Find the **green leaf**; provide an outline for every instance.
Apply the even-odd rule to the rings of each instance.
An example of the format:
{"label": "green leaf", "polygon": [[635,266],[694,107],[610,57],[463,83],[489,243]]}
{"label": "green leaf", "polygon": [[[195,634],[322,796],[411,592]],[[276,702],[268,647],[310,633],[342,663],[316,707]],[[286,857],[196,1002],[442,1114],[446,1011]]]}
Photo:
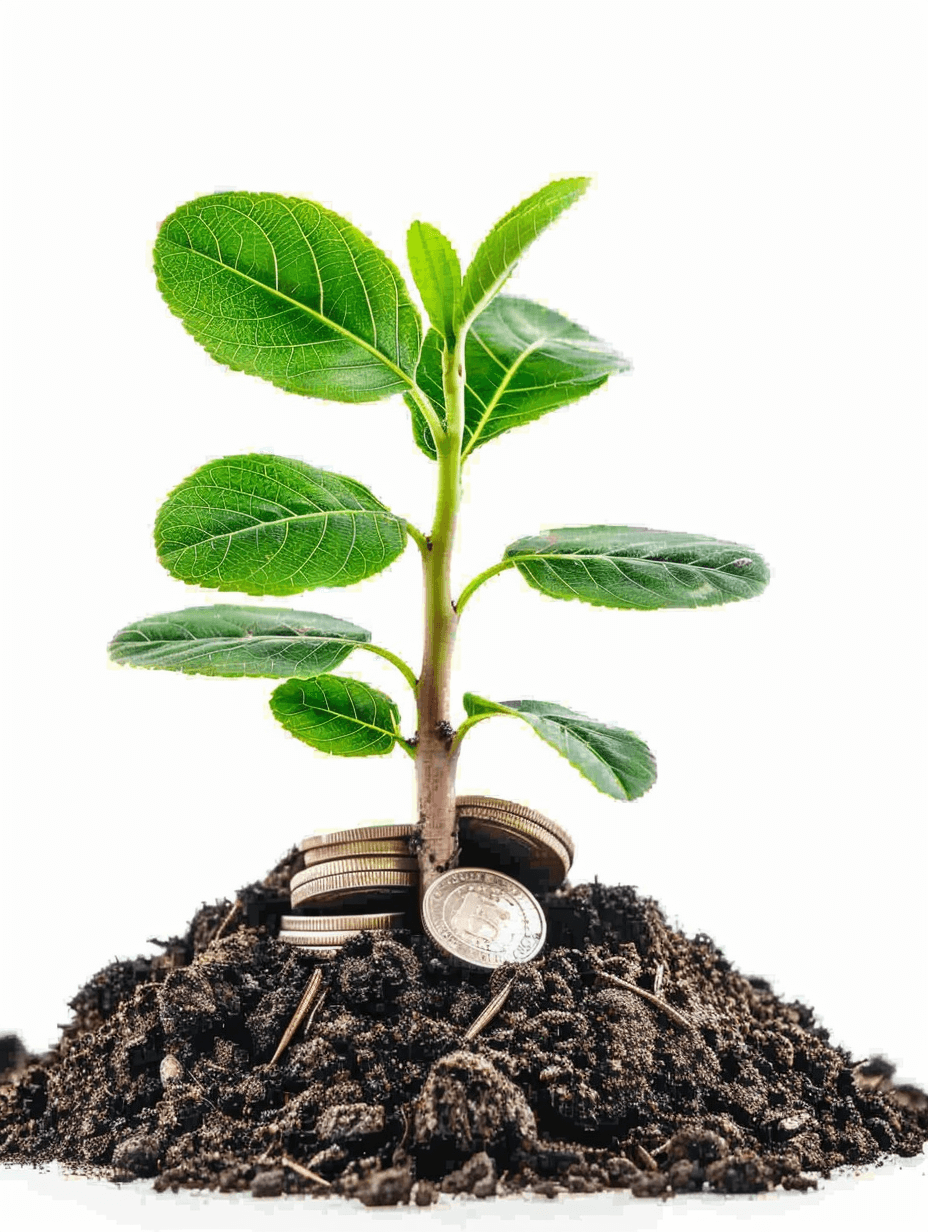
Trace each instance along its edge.
{"label": "green leaf", "polygon": [[458,257],[450,243],[443,234],[429,224],[416,221],[410,227],[407,238],[408,257],[414,280],[433,327],[442,336],[449,347],[453,347],[455,334],[460,318],[461,290],[461,271]]}
{"label": "green leaf", "polygon": [[547,595],[563,599],[579,599],[590,604],[625,609],[689,608],[714,605],[752,597],[762,592],[769,578],[769,569],[759,554],[744,546],[703,536],[620,526],[595,526],[554,529],[543,535],[520,539],[507,547],[503,558],[513,564],[531,586]]}
{"label": "green leaf", "polygon": [[269,703],[274,715],[290,734],[321,751],[342,756],[369,756],[390,753],[398,739],[399,712],[394,702],[383,693],[359,681],[323,674],[308,680],[289,680],[274,690]]}
{"label": "green leaf", "polygon": [[154,616],[132,623],[117,633],[108,647],[110,658],[117,663],[137,667],[164,669],[211,676],[238,677],[309,677],[330,671],[344,661],[357,645],[370,642],[370,632],[349,623],[326,615],[280,608],[215,605]]}
{"label": "green leaf", "polygon": [[265,193],[221,193],[196,199],[177,210],[161,226],[154,253],[158,286],[173,313],[216,360],[236,370],[264,378],[290,392],[347,402],[374,401],[411,387],[420,349],[421,328],[418,315],[396,266],[360,231],[334,212],[312,202]]}
{"label": "green leaf", "polygon": [[464,694],[464,706],[469,716],[506,714],[521,718],[601,791],[615,799],[630,800],[640,797],[652,786],[656,778],[656,768],[653,756],[645,743],[632,733],[609,724],[597,722],[558,704],[531,700],[523,700],[495,703],[471,694]]}
{"label": "green leaf", "polygon": [[344,587],[381,571],[400,555],[406,544],[406,522],[386,509],[365,487],[353,479],[316,469],[299,461],[263,454],[227,457],[206,464],[175,488],[159,511],[155,525],[155,543],[160,561],[175,578],[208,588],[258,595],[288,595],[320,587]]}
{"label": "green leaf", "polygon": [[498,221],[480,245],[464,277],[462,310],[466,322],[472,322],[503,286],[523,253],[540,233],[584,193],[590,182],[589,178],[575,178],[555,181],[528,197]]}
{"label": "green leaf", "polygon": [[[612,349],[555,311],[523,299],[499,295],[470,327],[465,343],[466,384],[465,399],[464,456],[496,436],[579,399],[603,385],[612,373],[628,370],[632,366]],[[434,330],[428,331],[416,379],[444,423],[441,341]],[[413,414],[413,430],[417,444],[430,458],[437,456],[432,435],[414,401],[406,399]]]}

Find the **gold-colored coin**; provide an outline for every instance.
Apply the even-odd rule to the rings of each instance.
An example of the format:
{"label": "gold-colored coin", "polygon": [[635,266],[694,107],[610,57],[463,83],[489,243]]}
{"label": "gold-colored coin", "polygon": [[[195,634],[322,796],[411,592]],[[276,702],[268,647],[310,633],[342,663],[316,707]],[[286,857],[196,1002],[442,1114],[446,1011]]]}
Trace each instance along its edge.
{"label": "gold-colored coin", "polygon": [[[340,947],[351,938],[359,935],[362,930],[349,930],[333,932],[316,932],[310,933],[300,930],[289,930],[281,929],[278,935],[278,939],[295,945],[312,947],[319,946],[329,946]],[[389,930],[378,930],[384,932]]]}
{"label": "gold-colored coin", "polygon": [[291,878],[290,887],[292,891],[307,883],[320,877],[376,871],[391,871],[398,872],[414,871],[418,869],[418,860],[412,856],[386,855],[388,856],[371,856],[329,860],[299,871]]}
{"label": "gold-colored coin", "polygon": [[392,839],[337,843],[320,846],[304,852],[304,864],[308,867],[333,859],[357,857],[371,855],[387,855],[410,856],[408,842],[404,839]]}
{"label": "gold-colored coin", "polygon": [[457,796],[456,805],[458,816],[466,815],[469,808],[479,808],[492,810],[514,819],[521,819],[539,826],[558,841],[567,849],[571,863],[575,854],[574,844],[569,834],[558,824],[537,811],[517,803],[484,796]]}
{"label": "gold-colored coin", "polygon": [[300,845],[300,850],[305,852],[315,848],[345,842],[408,838],[415,832],[415,826],[410,824],[399,824],[385,823],[363,827],[356,827],[339,831],[319,833],[305,838]]}
{"label": "gold-colored coin", "polygon": [[503,814],[470,806],[467,816],[459,816],[458,821],[463,863],[480,863],[479,857],[486,855],[533,889],[552,889],[564,882],[570,867],[570,856],[564,845],[542,828],[520,818],[505,817]]}
{"label": "gold-colored coin", "polygon": [[308,902],[337,902],[365,905],[385,892],[395,893],[412,889],[418,884],[418,871],[368,870],[342,874],[318,877],[302,884],[291,891],[291,907],[295,909]]}
{"label": "gold-colored coin", "polygon": [[368,930],[373,931],[386,931],[402,927],[405,919],[404,912],[388,912],[376,914],[336,915],[284,915],[281,919],[281,930],[312,933]]}

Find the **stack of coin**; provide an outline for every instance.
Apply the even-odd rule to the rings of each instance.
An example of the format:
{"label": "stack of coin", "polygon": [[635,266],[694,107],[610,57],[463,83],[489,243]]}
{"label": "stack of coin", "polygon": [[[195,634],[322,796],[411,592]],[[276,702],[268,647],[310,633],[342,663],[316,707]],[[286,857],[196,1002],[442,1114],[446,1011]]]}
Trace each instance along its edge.
{"label": "stack of coin", "polygon": [[305,867],[291,878],[291,910],[304,912],[325,911],[354,912],[359,914],[302,914],[283,917],[279,938],[318,955],[334,955],[349,937],[362,930],[385,931],[404,926],[407,911],[413,907],[418,880],[418,864],[407,844],[415,829],[413,825],[383,824],[314,834],[300,844]]}
{"label": "stack of coin", "polygon": [[[539,952],[545,937],[544,915],[532,892],[558,887],[567,876],[574,854],[573,842],[560,826],[536,811],[512,802],[481,796],[465,796],[456,800],[460,848],[459,867],[439,878],[423,898],[422,923],[428,935],[450,955],[464,964],[489,970],[505,961],[525,961]],[[409,824],[383,824],[312,835],[300,844],[306,866],[290,879],[292,911],[356,911],[357,915],[293,915],[283,917],[280,938],[317,955],[334,955],[349,937],[364,929],[379,931],[403,926],[406,912],[412,914],[419,882],[418,863],[409,846],[417,827]]]}
{"label": "stack of coin", "polygon": [[361,931],[387,932],[404,926],[406,918],[404,911],[377,914],[335,915],[324,916],[294,915],[282,917],[279,939],[299,948],[302,952],[320,957],[334,957],[346,941]]}
{"label": "stack of coin", "polygon": [[484,796],[461,796],[456,801],[461,864],[496,869],[515,878],[536,892],[555,888],[563,882],[569,871],[574,855],[573,843],[566,831],[544,815],[519,804]]}
{"label": "stack of coin", "polygon": [[384,824],[319,834],[307,838],[300,844],[306,866],[290,880],[292,908],[300,906],[338,905],[342,907],[353,905],[369,906],[372,899],[395,893],[408,895],[418,885],[418,862],[410,850],[408,841],[414,833],[413,825]]}

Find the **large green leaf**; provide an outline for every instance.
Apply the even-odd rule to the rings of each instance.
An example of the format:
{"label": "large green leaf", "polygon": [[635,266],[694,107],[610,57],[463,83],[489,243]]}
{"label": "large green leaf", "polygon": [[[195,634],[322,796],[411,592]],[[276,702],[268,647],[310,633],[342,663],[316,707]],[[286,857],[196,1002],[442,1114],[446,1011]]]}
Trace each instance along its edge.
{"label": "large green leaf", "polygon": [[524,200],[498,221],[480,245],[464,277],[462,304],[463,317],[471,323],[503,286],[523,253],[542,231],[581,196],[591,181],[587,178],[574,178],[552,182]]}
{"label": "large green leaf", "polygon": [[240,677],[309,677],[335,669],[359,644],[370,642],[370,632],[349,623],[326,615],[280,608],[215,605],[149,617],[126,626],[116,634],[109,646],[110,659],[119,664],[213,676]]}
{"label": "large green leaf", "polygon": [[466,693],[463,702],[469,716],[506,714],[521,718],[601,791],[617,799],[631,800],[641,796],[652,786],[656,778],[656,768],[653,756],[645,743],[632,733],[608,724],[597,722],[558,704],[531,700],[521,700],[497,703]]}
{"label": "large green leaf", "polygon": [[458,257],[447,238],[432,225],[416,221],[411,225],[407,238],[408,258],[415,282],[432,325],[449,345],[453,345],[460,314],[461,290],[461,271]]}
{"label": "large green leaf", "polygon": [[564,599],[578,599],[591,604],[623,609],[687,608],[714,605],[752,597],[762,592],[770,576],[767,565],[758,553],[741,545],[697,535],[620,526],[595,526],[556,529],[542,535],[520,539],[507,547],[503,558],[514,565],[530,585],[548,596]]}
{"label": "large green leaf", "polygon": [[259,376],[291,392],[348,402],[373,401],[411,387],[422,338],[419,319],[397,268],[363,233],[329,209],[307,201],[264,193],[222,193],[197,199],[181,207],[162,224],[153,254],[159,288],[173,313],[216,360],[236,370]]}
{"label": "large green leaf", "polygon": [[384,569],[405,549],[407,525],[355,480],[313,468],[301,462],[271,455],[253,454],[223,458],[206,464],[175,488],[159,511],[155,525],[155,542],[161,564],[176,578],[208,588],[258,595],[290,595],[313,588],[347,586]]}
{"label": "large green leaf", "polygon": [[391,752],[398,738],[399,712],[392,700],[379,691],[359,681],[323,674],[308,680],[290,680],[275,689],[270,700],[271,709],[278,720],[293,736],[321,751],[342,756],[382,755]]}
{"label": "large green leaf", "polygon": [[[608,346],[556,312],[535,303],[514,297],[500,296],[494,299],[469,329],[465,344],[466,383],[465,402],[464,455],[500,434],[575,401],[600,387],[612,373],[629,370],[631,364]],[[442,382],[442,345],[435,330],[428,331],[416,380],[444,422]],[[414,402],[407,398],[413,417],[415,442],[430,458],[437,456],[431,431]]]}

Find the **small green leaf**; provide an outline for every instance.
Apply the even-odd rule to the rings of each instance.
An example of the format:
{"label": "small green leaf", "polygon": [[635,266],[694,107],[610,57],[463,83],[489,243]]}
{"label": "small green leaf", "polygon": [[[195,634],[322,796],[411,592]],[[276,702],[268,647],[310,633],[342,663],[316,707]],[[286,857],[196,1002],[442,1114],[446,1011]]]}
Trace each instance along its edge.
{"label": "small green leaf", "polygon": [[408,258],[413,277],[432,325],[444,339],[449,347],[453,347],[455,334],[460,318],[461,290],[461,272],[459,260],[451,244],[443,234],[429,224],[416,221],[412,223],[407,236]]}
{"label": "small green leaf", "polygon": [[645,743],[632,733],[608,724],[597,722],[558,704],[531,700],[523,700],[495,703],[471,694],[464,694],[464,706],[469,716],[499,713],[521,718],[601,791],[615,799],[630,800],[640,797],[652,786],[656,778],[656,768],[653,756]]}
{"label": "small green leaf", "polygon": [[328,675],[321,675],[308,680],[289,680],[274,690],[269,703],[274,715],[290,734],[320,751],[341,756],[360,756],[381,755],[391,752],[398,739],[399,712],[394,702],[383,693],[359,681]]}
{"label": "small green leaf", "polygon": [[215,605],[144,618],[118,631],[109,646],[110,659],[119,664],[213,676],[236,677],[309,677],[330,671],[344,661],[357,645],[370,642],[370,632],[349,623],[326,615],[280,608]]}
{"label": "small green leaf", "polygon": [[[612,373],[628,370],[632,366],[612,349],[558,313],[530,301],[498,295],[471,326],[465,342],[466,385],[463,456],[494,437],[581,398],[603,385]],[[441,341],[432,329],[427,335],[416,378],[444,423]],[[432,435],[414,401],[406,399],[413,415],[413,431],[417,444],[430,458],[436,456]]]}
{"label": "small green leaf", "polygon": [[172,575],[188,583],[214,589],[258,595],[289,595],[316,588],[346,586],[382,571],[401,554],[406,544],[406,522],[389,511],[358,481],[308,466],[302,462],[271,455],[253,454],[223,458],[204,465],[175,488],[157,514],[154,538],[160,562]]}
{"label": "small green leaf", "polygon": [[715,605],[752,597],[762,592],[769,578],[769,570],[761,555],[742,545],[697,535],[620,526],[595,526],[554,529],[543,535],[520,539],[507,547],[503,558],[513,563],[529,584],[546,595],[563,599],[579,599],[590,604],[621,609],[687,608]]}
{"label": "small green leaf", "polygon": [[161,226],[154,253],[158,286],[172,312],[181,318],[186,329],[221,364],[265,379],[290,392],[347,402],[369,402],[411,388],[420,348],[421,325],[397,267],[360,231],[334,212],[308,201],[265,193],[221,193],[196,199],[178,209]]}
{"label": "small green leaf", "polygon": [[504,285],[523,253],[540,233],[584,193],[590,182],[589,178],[574,178],[552,182],[524,200],[498,221],[480,245],[464,277],[462,310],[466,322],[472,322]]}

